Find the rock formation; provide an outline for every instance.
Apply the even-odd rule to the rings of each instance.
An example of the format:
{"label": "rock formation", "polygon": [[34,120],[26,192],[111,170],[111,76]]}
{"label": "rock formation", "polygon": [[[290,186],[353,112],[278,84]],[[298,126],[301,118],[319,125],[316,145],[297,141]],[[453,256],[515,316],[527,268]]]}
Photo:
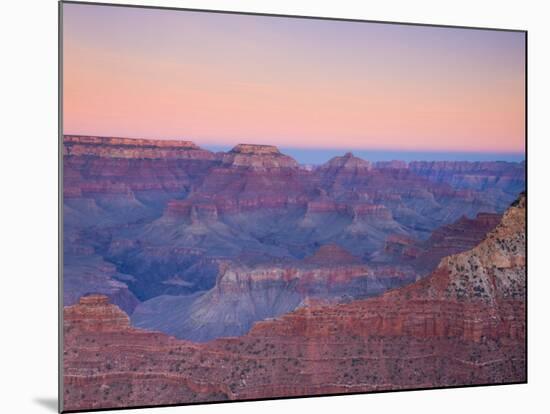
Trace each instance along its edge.
{"label": "rock formation", "polygon": [[128,316],[116,306],[108,303],[106,296],[93,295],[80,298],[80,303],[64,308],[63,395],[63,411],[121,407],[215,401],[229,400],[229,392],[226,385],[209,383],[207,379],[193,378],[183,372],[188,367],[203,367],[208,371],[208,367],[204,362],[206,356],[209,360],[208,364],[214,363],[217,357],[212,353],[203,353],[195,345],[157,333],[137,330],[130,326]]}
{"label": "rock formation", "polygon": [[336,156],[320,167],[321,170],[327,170],[328,172],[339,173],[356,174],[367,171],[371,170],[372,166],[370,162],[362,159],[353,155],[353,153],[349,152],[341,156]]}
{"label": "rock formation", "polygon": [[195,344],[158,333],[130,328],[127,316],[101,296],[83,297],[79,304],[64,309],[64,409],[103,408],[138,405],[162,404],[342,393],[526,381],[525,338],[526,327],[525,232],[525,197],[521,196],[505,213],[499,225],[472,249],[443,259],[430,276],[408,286],[392,290],[378,297],[341,304],[323,304],[307,301],[298,309],[281,317],[256,323],[248,334],[241,337],[219,339],[203,344]]}
{"label": "rock formation", "polygon": [[[221,304],[230,301],[229,297],[216,296],[216,284],[227,268],[238,269],[239,274],[254,275],[256,270],[308,272],[342,262],[341,267],[369,267],[369,276],[337,285],[339,289],[326,289],[327,284],[313,284],[302,293],[290,292],[295,286],[282,281],[270,282],[268,298],[259,304],[242,308],[250,317],[234,333],[244,333],[259,316],[275,316],[293,309],[307,299],[337,301],[367,296],[400,286],[432,271],[440,258],[473,247],[490,228],[470,221],[501,213],[522,188],[523,163],[509,163],[373,164],[350,153],[337,157],[318,167],[306,169],[273,146],[240,144],[226,153],[214,153],[200,148],[192,142],[77,136],[64,137],[63,175],[64,273],[64,299],[68,305],[76,303],[83,294],[102,293],[129,314],[143,302],[171,296],[179,297],[182,307],[202,303],[205,308],[215,298]],[[205,319],[193,320],[194,326],[214,319],[211,314],[196,311]],[[296,299],[287,302],[271,300],[284,292]],[[347,252],[348,258],[339,251],[323,251],[337,245]],[[484,176],[485,184],[463,177]],[[323,286],[327,293],[311,295]],[[250,292],[261,288],[251,281]],[[444,229],[458,220],[450,232]],[[415,240],[412,245],[402,244],[407,240]],[[366,279],[368,287],[357,282]]]}
{"label": "rock formation", "polygon": [[348,301],[354,298],[373,296],[391,288],[413,282],[417,275],[412,272],[401,272],[394,269],[378,268],[372,271],[358,259],[340,247],[333,245],[322,246],[314,255],[302,261],[266,263],[251,266],[226,263],[220,267],[220,272],[214,288],[206,292],[180,296],[168,295],[157,296],[138,305],[132,315],[132,322],[134,326],[150,330],[158,330],[183,339],[202,342],[225,336],[238,336],[247,333],[255,322],[275,317],[294,310],[307,300],[312,299],[324,302],[337,302]]}
{"label": "rock formation", "polygon": [[257,169],[286,168],[297,168],[298,164],[294,159],[281,153],[277,147],[268,145],[239,144],[230,151],[222,156],[222,160],[224,165],[236,167],[241,167]]}

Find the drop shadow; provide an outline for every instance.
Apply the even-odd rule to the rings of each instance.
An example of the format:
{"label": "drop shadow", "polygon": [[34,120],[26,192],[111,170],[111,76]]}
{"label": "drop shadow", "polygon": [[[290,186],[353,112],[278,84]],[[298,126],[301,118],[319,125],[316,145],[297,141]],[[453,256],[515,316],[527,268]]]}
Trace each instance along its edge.
{"label": "drop shadow", "polygon": [[58,402],[57,398],[34,398],[33,401],[37,404],[53,412],[58,412]]}

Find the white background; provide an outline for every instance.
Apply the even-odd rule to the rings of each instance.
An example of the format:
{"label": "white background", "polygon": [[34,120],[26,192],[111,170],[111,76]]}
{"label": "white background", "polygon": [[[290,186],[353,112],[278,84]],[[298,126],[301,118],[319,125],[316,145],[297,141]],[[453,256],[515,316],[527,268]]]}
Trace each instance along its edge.
{"label": "white background", "polygon": [[[53,0],[11,0],[2,2],[0,12],[0,86],[0,175],[1,179],[0,252],[1,323],[0,358],[0,412],[17,413],[52,412],[56,410],[57,386],[57,2]],[[550,70],[549,59],[549,16],[544,1],[472,0],[449,1],[439,0],[379,0],[375,2],[338,0],[264,0],[136,1],[141,4],[367,19],[525,29],[529,30],[529,263],[529,385],[524,385],[287,400],[156,409],[160,413],[278,413],[288,411],[345,413],[374,412],[470,413],[487,412],[507,413],[530,412],[547,412],[550,405],[549,327],[550,275],[547,270],[550,203],[548,196],[549,120],[548,95]]]}

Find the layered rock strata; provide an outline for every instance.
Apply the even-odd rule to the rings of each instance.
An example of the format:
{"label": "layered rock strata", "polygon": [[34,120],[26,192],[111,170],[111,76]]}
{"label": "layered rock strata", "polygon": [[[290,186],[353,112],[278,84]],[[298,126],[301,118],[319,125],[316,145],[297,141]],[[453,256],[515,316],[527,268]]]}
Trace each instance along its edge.
{"label": "layered rock strata", "polygon": [[159,330],[179,338],[202,342],[225,336],[239,336],[247,333],[255,322],[278,316],[293,310],[310,300],[335,303],[349,301],[354,298],[373,296],[391,288],[413,282],[417,278],[414,272],[385,267],[371,270],[357,258],[340,247],[333,245],[322,246],[313,256],[301,261],[257,264],[252,266],[227,262],[222,266],[214,288],[207,292],[188,295],[161,295],[148,300],[138,305],[132,315],[133,326],[151,330]]}
{"label": "layered rock strata", "polygon": [[411,266],[421,275],[428,273],[437,265],[441,258],[470,249],[483,240],[488,232],[492,231],[500,221],[503,215],[490,213],[479,213],[473,220],[464,216],[455,222],[436,229],[427,240],[422,241],[398,234],[389,236],[386,241],[383,253],[373,255],[373,260]]}
{"label": "layered rock strata", "polygon": [[[499,214],[516,195],[525,166],[521,163],[483,163],[405,164],[398,162],[373,164],[349,153],[314,168],[304,168],[272,146],[240,144],[226,153],[212,153],[188,141],[92,137],[67,135],[64,140],[64,299],[67,305],[77,303],[79,297],[91,293],[102,293],[126,312],[132,313],[139,303],[167,296],[187,297],[184,304],[196,304],[200,297],[213,297],[221,304],[229,301],[228,297],[215,295],[216,283],[227,268],[237,269],[239,274],[255,275],[255,268],[277,273],[277,268],[302,273],[336,264],[342,267],[367,266],[370,276],[334,285],[316,282],[303,292],[294,292],[296,281],[270,280],[265,297],[255,305],[242,308],[252,316],[231,334],[243,334],[260,315],[276,316],[305,301],[338,301],[367,296],[397,287],[431,271],[443,255],[456,253],[469,248],[484,236],[467,223],[479,213]],[[326,245],[339,246],[356,259],[348,263],[341,262],[341,252],[333,251],[323,263],[308,259]],[[451,178],[471,173],[493,177],[481,186],[475,181]],[[462,218],[466,221],[449,232],[440,234],[438,230]],[[292,305],[274,306],[284,292],[293,298]],[[201,311],[193,325],[216,318],[210,313]],[[249,291],[259,293],[262,289],[252,276]],[[504,183],[512,176],[518,178],[512,186]],[[249,309],[272,309],[267,314]],[[388,251],[372,259],[388,245]],[[189,315],[180,311],[179,318]],[[407,246],[406,240],[417,240]],[[210,306],[206,300],[201,308]],[[457,236],[463,227],[463,236]]]}
{"label": "layered rock strata", "polygon": [[471,250],[444,258],[431,275],[409,286],[392,290],[379,297],[335,305],[325,305],[308,302],[297,310],[276,319],[256,323],[248,334],[241,337],[220,339],[200,345],[129,327],[127,316],[101,296],[84,297],[79,304],[64,309],[64,409],[107,408],[126,406],[310,395],[465,385],[526,382],[525,338],[526,326],[525,196],[504,213],[500,223],[484,240]]}

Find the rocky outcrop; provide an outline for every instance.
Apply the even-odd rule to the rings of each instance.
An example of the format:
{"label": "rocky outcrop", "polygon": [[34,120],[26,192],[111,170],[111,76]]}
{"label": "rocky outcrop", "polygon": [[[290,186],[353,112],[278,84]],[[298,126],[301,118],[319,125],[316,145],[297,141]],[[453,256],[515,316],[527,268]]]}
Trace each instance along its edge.
{"label": "rocky outcrop", "polygon": [[64,334],[63,351],[63,410],[81,410],[213,401],[221,401],[229,399],[230,391],[221,381],[217,384],[194,374],[194,378],[185,372],[187,368],[209,370],[208,366],[218,359],[214,353],[202,353],[195,345],[157,333],[142,331],[130,327],[128,316],[116,306],[108,303],[107,297],[99,295],[92,295],[81,298],[78,304],[64,308],[63,330]]}
{"label": "rocky outcrop", "polygon": [[100,297],[84,298],[80,304],[65,309],[64,376],[64,409],[91,408],[189,402],[211,400],[265,398],[465,385],[526,382],[525,335],[525,198],[521,197],[504,215],[499,225],[480,243],[471,250],[445,258],[431,275],[411,285],[390,291],[378,297],[344,304],[321,304],[307,300],[296,310],[276,319],[256,323],[248,334],[237,338],[223,338],[203,344],[193,344],[161,334],[129,328],[125,316]]}
{"label": "rocky outcrop", "polygon": [[342,156],[338,156],[334,157],[326,163],[319,168],[322,170],[326,170],[335,172],[342,173],[346,172],[355,174],[371,170],[373,165],[368,161],[361,158],[355,156],[350,151]]}
{"label": "rocky outcrop", "polygon": [[67,306],[64,311],[63,321],[65,333],[69,333],[74,329],[84,332],[99,332],[103,333],[110,332],[122,332],[130,329],[130,318],[116,305],[110,304],[107,296],[98,294],[83,296],[79,299],[78,305]]}
{"label": "rocky outcrop", "polygon": [[317,172],[321,177],[323,182],[328,186],[330,192],[343,192],[351,186],[364,185],[368,182],[369,176],[372,166],[370,162],[355,156],[351,153],[347,153],[343,156],[338,156],[331,159],[324,164],[318,167]]}
{"label": "rocky outcrop", "polygon": [[234,167],[240,167],[256,169],[289,168],[297,168],[298,164],[294,159],[281,153],[277,147],[268,145],[239,144],[230,151],[222,156],[223,165]]}
{"label": "rocky outcrop", "polygon": [[[505,305],[518,301],[521,305],[518,310],[520,316],[526,297],[526,198],[523,194],[519,199],[504,215],[500,224],[491,232],[487,235],[486,239],[473,249],[464,253],[447,257],[442,260],[434,274],[443,274],[448,286],[442,286],[432,283],[435,289],[430,289],[429,294],[437,294],[451,300],[469,300],[493,306]],[[520,331],[519,335],[525,334]]]}

